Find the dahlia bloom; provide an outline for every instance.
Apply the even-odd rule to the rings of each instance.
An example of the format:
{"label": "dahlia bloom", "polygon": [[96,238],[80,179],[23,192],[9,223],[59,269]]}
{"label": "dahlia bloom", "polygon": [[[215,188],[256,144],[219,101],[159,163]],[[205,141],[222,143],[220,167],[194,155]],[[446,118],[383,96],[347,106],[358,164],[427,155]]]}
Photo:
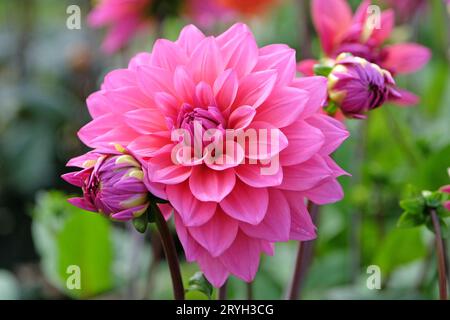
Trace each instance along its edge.
{"label": "dahlia bloom", "polygon": [[[370,18],[370,0],[363,1],[353,17],[350,6],[345,0],[312,0],[312,15],[314,24],[319,36],[322,48],[326,57],[333,58],[337,57],[340,53],[347,52],[365,59],[389,71],[394,77],[398,74],[406,74],[414,72],[420,69],[427,63],[431,56],[430,49],[414,43],[405,43],[390,45],[384,45],[385,40],[389,38],[394,26],[394,12],[390,9],[381,13],[379,28],[373,25],[375,20]],[[400,97],[392,100],[397,104],[404,105],[411,105],[418,102],[418,97],[412,93],[399,88]],[[318,61],[306,60],[299,63],[298,70],[307,75],[314,74],[312,67]]]}
{"label": "dahlia bloom", "polygon": [[335,103],[346,116],[354,118],[366,118],[365,113],[382,105],[390,97],[398,97],[399,95],[395,89],[395,82],[389,72],[380,68],[378,65],[371,63],[362,58],[343,53],[337,57],[336,62],[331,71],[328,77],[328,91],[329,99]]}
{"label": "dahlia bloom", "polygon": [[83,197],[79,198],[70,198],[69,202],[82,209],[94,212],[99,212],[115,220],[127,221],[140,216],[147,210],[149,203],[149,193],[143,181],[144,174],[139,163],[131,155],[121,154],[108,154],[90,153],[73,159],[67,165],[82,168],[81,171],[68,173],[62,176],[64,180],[83,189]]}
{"label": "dahlia bloom", "polygon": [[[139,160],[145,171],[144,183],[152,194],[168,201],[173,207],[176,230],[189,262],[196,261],[210,282],[216,286],[222,286],[230,273],[246,281],[252,281],[258,268],[261,253],[272,254],[275,241],[310,240],[316,237],[316,232],[305,204],[306,199],[322,204],[338,201],[343,197],[343,191],[336,178],[346,173],[329,157],[349,135],[342,123],[320,112],[327,97],[327,79],[323,77],[296,78],[295,51],[286,45],[276,44],[258,48],[252,33],[246,25],[236,24],[218,37],[207,37],[193,25],[185,27],[175,42],[161,39],[156,42],[151,53],[141,53],[132,59],[127,69],[114,70],[106,76],[100,91],[94,93],[86,100],[93,120],[79,131],[79,137],[88,147],[103,151],[114,151],[114,144],[119,144]],[[239,134],[255,133],[252,139],[239,139]],[[229,138],[228,132],[235,132],[238,136]],[[216,147],[226,144],[225,151]]]}

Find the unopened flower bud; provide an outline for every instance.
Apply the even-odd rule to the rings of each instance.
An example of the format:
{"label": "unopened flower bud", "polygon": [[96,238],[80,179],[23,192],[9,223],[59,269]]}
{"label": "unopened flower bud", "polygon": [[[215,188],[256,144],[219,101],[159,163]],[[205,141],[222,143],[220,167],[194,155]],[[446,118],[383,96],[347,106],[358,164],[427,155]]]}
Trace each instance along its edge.
{"label": "unopened flower bud", "polygon": [[94,158],[92,153],[87,155],[85,161],[80,165],[83,169],[80,171],[66,174],[62,176],[66,181],[83,189],[83,197],[69,199],[69,202],[76,206],[88,211],[99,212],[113,219],[124,221],[130,220],[140,216],[146,211],[149,205],[149,193],[143,181],[144,174],[140,164],[130,155],[125,154],[119,155],[97,155]]}
{"label": "unopened flower bud", "polygon": [[338,56],[332,69],[328,77],[328,93],[330,101],[337,105],[346,116],[353,118],[365,118],[365,113],[382,105],[391,97],[399,97],[400,95],[395,89],[395,82],[390,73],[386,70],[382,69],[377,65],[362,58],[343,53]]}

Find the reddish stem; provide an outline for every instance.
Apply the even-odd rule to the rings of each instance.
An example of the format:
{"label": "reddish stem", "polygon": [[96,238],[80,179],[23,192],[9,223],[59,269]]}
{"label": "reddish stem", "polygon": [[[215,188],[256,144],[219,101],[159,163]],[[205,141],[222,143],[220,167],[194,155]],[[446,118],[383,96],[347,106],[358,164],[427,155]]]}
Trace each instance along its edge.
{"label": "reddish stem", "polygon": [[438,261],[439,286],[439,292],[441,300],[447,300],[447,287],[446,270],[446,266],[444,248],[439,221],[437,214],[435,209],[431,209],[430,212],[433,225],[435,233],[435,237],[436,253]]}

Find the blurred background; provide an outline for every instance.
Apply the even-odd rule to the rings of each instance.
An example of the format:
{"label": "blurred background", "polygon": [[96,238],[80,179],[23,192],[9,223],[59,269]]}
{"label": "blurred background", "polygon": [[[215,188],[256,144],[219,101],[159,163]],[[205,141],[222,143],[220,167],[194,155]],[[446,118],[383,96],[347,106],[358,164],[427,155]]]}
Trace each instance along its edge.
{"label": "blurred background", "polygon": [[[92,30],[84,21],[93,4],[87,0],[58,1],[54,0],[0,0],[0,299],[144,299],[163,299],[172,297],[169,273],[159,243],[150,241],[152,230],[145,236],[138,234],[131,226],[113,223],[97,215],[74,208],[66,202],[67,195],[79,192],[60,179],[67,160],[88,150],[77,140],[76,131],[90,120],[85,103],[86,96],[98,89],[105,74],[112,69],[126,66],[130,57],[140,51],[150,50],[157,33],[174,40],[183,26],[192,21],[185,15],[168,17],[161,30],[150,30],[140,35],[127,49],[108,57],[99,50],[104,35],[103,30]],[[431,48],[434,57],[421,72],[397,80],[399,85],[419,95],[422,103],[409,109],[387,105],[372,112],[366,121],[346,121],[352,135],[336,153],[337,162],[354,176],[341,178],[345,193],[345,199],[338,204],[322,207],[318,221],[318,238],[306,256],[308,266],[301,289],[302,299],[437,299],[437,276],[432,233],[425,228],[398,229],[396,223],[402,211],[398,204],[410,184],[420,189],[434,190],[450,182],[447,172],[450,162],[450,82],[449,11],[443,1],[406,0],[406,9],[397,9],[396,28],[390,42],[414,41]],[[204,28],[205,33],[219,33],[236,20],[245,21],[254,31],[259,44],[286,43],[297,50],[297,60],[320,56],[320,46],[310,20],[309,0],[280,0],[265,11],[219,21]],[[258,299],[282,299],[293,270],[298,243],[277,244],[275,257],[264,257],[254,284],[254,296]],[[368,265],[378,265],[382,272],[382,290],[369,290],[366,285]],[[79,265],[82,271],[81,290],[67,290],[68,265]],[[81,8],[81,29],[68,30],[66,8],[73,3]],[[228,286],[229,298],[246,298],[246,288],[244,283],[232,277]],[[185,262],[181,246],[177,242],[185,282],[198,270],[196,265]],[[188,298],[206,298],[201,292],[190,292]],[[354,9],[361,1],[349,1]],[[379,1],[384,8],[389,1]]]}

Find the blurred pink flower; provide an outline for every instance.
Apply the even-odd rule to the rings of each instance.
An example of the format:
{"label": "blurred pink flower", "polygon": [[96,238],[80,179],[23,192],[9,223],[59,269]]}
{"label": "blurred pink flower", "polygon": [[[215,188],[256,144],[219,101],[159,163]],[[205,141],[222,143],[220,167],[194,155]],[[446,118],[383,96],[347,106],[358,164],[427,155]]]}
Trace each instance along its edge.
{"label": "blurred pink flower", "polygon": [[[107,75],[100,91],[93,94],[86,100],[93,120],[79,131],[79,137],[88,146],[104,152],[114,150],[114,144],[122,145],[141,162],[145,169],[147,189],[157,197],[168,200],[173,207],[177,232],[189,262],[197,261],[205,275],[216,286],[221,286],[230,273],[246,281],[251,281],[257,272],[261,252],[272,255],[275,241],[310,240],[316,237],[315,228],[305,205],[306,198],[318,204],[335,202],[343,198],[343,191],[336,178],[346,173],[329,157],[348,136],[348,132],[340,122],[319,112],[327,96],[326,77],[296,78],[295,51],[286,45],[276,44],[258,48],[252,33],[246,25],[236,24],[218,37],[205,37],[202,32],[192,25],[185,27],[175,42],[162,39],[156,41],[152,53],[142,53],[133,58],[127,69],[116,70]],[[173,133],[183,128],[188,134],[183,140],[192,138],[197,122],[202,132],[213,129],[220,134],[210,145],[201,145],[203,153],[192,161],[186,161],[183,156],[193,154],[190,147],[178,150],[179,140],[173,139]],[[224,131],[245,132],[253,129],[262,132],[266,129],[278,139],[268,141],[260,135],[257,141],[250,142],[228,139]],[[227,140],[227,152],[221,153],[208,151],[208,146]],[[271,174],[261,174],[273,163],[279,164]],[[223,163],[210,161],[224,157],[231,161]],[[228,149],[235,150],[235,157],[228,158]]]}
{"label": "blurred pink flower", "polygon": [[128,221],[141,215],[146,211],[149,204],[149,193],[143,181],[144,173],[141,168],[141,166],[132,156],[123,154],[99,154],[91,152],[85,155],[72,159],[67,165],[82,168],[82,170],[77,172],[73,172],[63,175],[63,179],[72,184],[83,189],[83,197],[69,199],[69,202],[76,206],[88,211],[99,212],[115,220]]}
{"label": "blurred pink flower", "polygon": [[[379,28],[372,26],[374,20],[369,19],[369,10],[370,0],[363,1],[353,17],[349,4],[344,0],[312,0],[312,15],[314,24],[319,36],[323,51],[327,57],[334,58],[341,53],[347,52],[365,59],[389,71],[394,77],[398,74],[405,74],[414,72],[420,69],[427,63],[431,56],[430,49],[414,43],[403,43],[385,46],[384,41],[389,38],[394,26],[394,14],[392,10],[387,10],[381,13]],[[410,105],[418,102],[418,97],[408,91],[399,89],[402,98],[394,99],[397,104],[404,105]],[[308,75],[313,73],[311,59],[299,63],[298,68],[300,72]]]}
{"label": "blurred pink flower", "polygon": [[[450,194],[450,185],[449,185],[442,187],[441,191],[449,194]],[[444,206],[449,212],[450,210],[450,200],[448,200],[444,202]]]}
{"label": "blurred pink flower", "polygon": [[180,15],[185,14],[201,26],[208,27],[219,20],[228,21],[235,15],[234,11],[226,7],[217,0],[186,0],[182,1],[176,0],[101,0],[90,13],[88,17],[88,24],[93,28],[106,27],[109,29],[105,40],[102,45],[103,51],[109,54],[115,53],[126,45],[138,32],[151,28],[152,23],[159,19],[158,15]]}
{"label": "blurred pink flower", "polygon": [[102,49],[107,53],[111,54],[117,51],[126,45],[129,40],[140,30],[149,26],[151,21],[150,8],[152,0],[101,0],[94,9],[90,13],[88,17],[88,24],[93,27],[109,27],[108,33],[102,45]]}

